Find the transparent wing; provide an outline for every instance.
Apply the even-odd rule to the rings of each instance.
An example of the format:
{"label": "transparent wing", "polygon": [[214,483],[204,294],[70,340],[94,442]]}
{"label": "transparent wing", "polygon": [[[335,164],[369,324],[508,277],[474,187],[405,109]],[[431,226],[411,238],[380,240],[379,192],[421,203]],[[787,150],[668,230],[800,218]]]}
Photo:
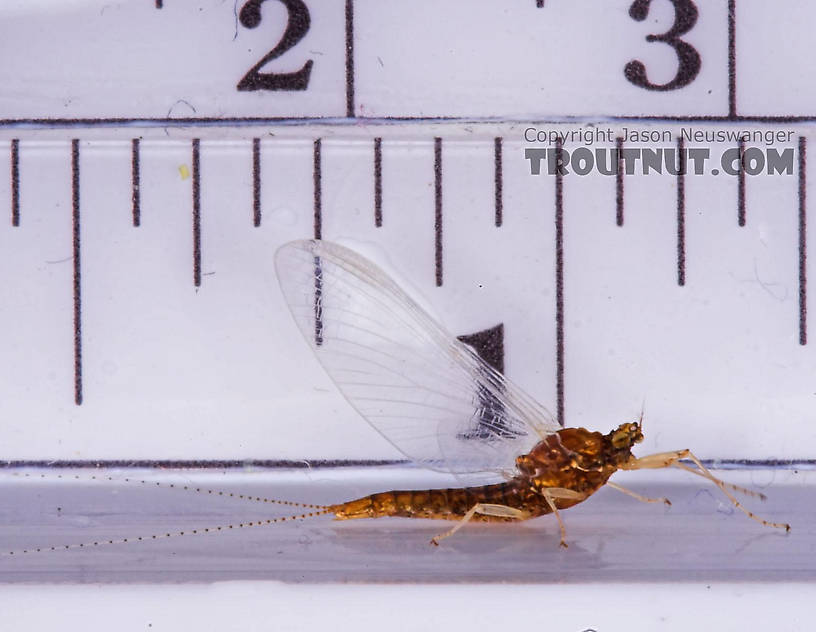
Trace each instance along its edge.
{"label": "transparent wing", "polygon": [[296,322],[323,366],[345,397],[363,417],[404,455],[427,468],[456,473],[508,471],[515,468],[515,457],[526,452],[544,436],[559,429],[551,414],[482,360],[471,348],[450,335],[376,265],[347,248],[326,241],[294,241],[278,249],[275,262],[280,286]]}

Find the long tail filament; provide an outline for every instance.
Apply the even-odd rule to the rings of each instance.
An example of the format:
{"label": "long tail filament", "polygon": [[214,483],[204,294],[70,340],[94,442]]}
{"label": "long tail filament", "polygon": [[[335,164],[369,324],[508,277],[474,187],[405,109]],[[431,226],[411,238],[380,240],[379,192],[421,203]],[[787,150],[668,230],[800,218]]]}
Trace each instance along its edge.
{"label": "long tail filament", "polygon": [[53,551],[99,547],[105,545],[122,544],[130,542],[139,542],[165,539],[183,536],[222,532],[260,526],[264,526],[276,523],[309,518],[332,513],[330,509],[321,510],[288,516],[225,525],[159,533],[150,535],[113,539],[103,539],[79,543],[23,549],[14,551],[0,552],[0,556],[17,556],[27,554]]}

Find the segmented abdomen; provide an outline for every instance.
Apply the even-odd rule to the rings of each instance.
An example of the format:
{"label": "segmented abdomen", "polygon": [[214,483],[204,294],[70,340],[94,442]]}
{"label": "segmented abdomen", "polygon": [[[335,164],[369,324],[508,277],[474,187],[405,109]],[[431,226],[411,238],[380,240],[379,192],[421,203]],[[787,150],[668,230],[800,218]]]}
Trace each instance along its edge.
{"label": "segmented abdomen", "polygon": [[[392,516],[416,518],[447,519],[461,519],[476,503],[485,503],[509,506],[528,512],[531,518],[549,512],[544,498],[528,489],[511,482],[478,487],[446,489],[414,490],[398,490],[378,493],[336,505],[330,508],[338,520]],[[479,521],[506,521],[506,518],[476,514],[472,519]]]}

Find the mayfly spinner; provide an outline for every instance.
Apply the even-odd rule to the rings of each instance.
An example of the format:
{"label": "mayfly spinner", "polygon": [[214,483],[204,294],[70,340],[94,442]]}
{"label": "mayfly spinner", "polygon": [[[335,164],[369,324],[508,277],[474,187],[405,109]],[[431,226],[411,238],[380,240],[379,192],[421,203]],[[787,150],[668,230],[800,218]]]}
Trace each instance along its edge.
{"label": "mayfly spinner", "polygon": [[435,545],[471,521],[518,521],[553,513],[560,526],[562,546],[566,546],[565,528],[559,512],[581,502],[606,485],[642,501],[671,503],[665,498],[647,498],[609,481],[615,471],[675,467],[710,480],[747,516],[765,526],[790,530],[789,524],[766,521],[746,509],[733,495],[734,491],[764,499],[764,495],[718,480],[689,449],[635,457],[630,450],[643,439],[641,420],[622,424],[606,435],[581,428],[560,428],[548,411],[486,363],[471,348],[448,333],[376,265],[347,248],[324,241],[312,240],[287,243],[275,254],[279,284],[296,321],[322,365],[351,405],[384,437],[411,460],[428,468],[455,474],[464,481],[486,474],[503,481],[451,489],[387,491],[323,508],[340,520],[391,516],[456,520],[456,526],[431,540]]}
{"label": "mayfly spinner", "polygon": [[[280,287],[295,319],[320,362],[352,406],[399,451],[421,466],[455,475],[463,483],[460,488],[386,491],[334,505],[318,505],[264,498],[181,485],[155,483],[164,487],[308,509],[307,513],[235,524],[6,552],[15,555],[220,532],[330,514],[339,520],[394,516],[458,521],[450,530],[431,539],[435,545],[471,521],[512,522],[554,513],[560,527],[561,545],[566,547],[566,531],[559,512],[584,501],[605,485],[645,502],[670,502],[664,498],[647,498],[608,480],[616,471],[674,467],[709,480],[742,512],[762,525],[789,530],[789,524],[766,521],[744,508],[732,491],[764,499],[764,495],[718,480],[689,449],[635,457],[630,450],[643,439],[641,420],[623,423],[606,435],[581,428],[560,428],[549,412],[479,357],[473,349],[448,333],[376,265],[350,250],[333,243],[312,240],[291,242],[278,249],[275,260]],[[144,480],[125,478],[123,482],[146,484]],[[85,478],[116,480],[96,475]]]}

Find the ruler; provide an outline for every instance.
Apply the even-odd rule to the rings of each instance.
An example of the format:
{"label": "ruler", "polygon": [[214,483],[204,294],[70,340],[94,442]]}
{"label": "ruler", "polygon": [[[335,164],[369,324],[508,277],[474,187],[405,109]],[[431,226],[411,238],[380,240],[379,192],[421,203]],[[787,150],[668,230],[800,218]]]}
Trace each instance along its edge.
{"label": "ruler", "polygon": [[[806,75],[811,6],[718,2],[417,2],[406,5],[371,1],[117,2],[78,1],[54,7],[44,2],[6,2],[0,10],[6,63],[0,69],[0,207],[8,210],[0,231],[3,282],[2,459],[13,463],[101,461],[152,464],[386,460],[400,457],[349,408],[304,345],[279,296],[271,263],[275,248],[293,238],[318,237],[348,244],[392,271],[457,335],[503,343],[496,357],[510,377],[551,408],[561,423],[605,430],[639,414],[645,400],[647,451],[691,447],[709,459],[740,464],[808,463],[814,453],[815,352],[808,342],[808,146],[814,120],[811,88],[788,89]],[[700,174],[693,159],[674,168],[692,149],[708,153]],[[783,38],[789,45],[770,56],[766,44]],[[622,168],[603,174],[599,160]]]}

